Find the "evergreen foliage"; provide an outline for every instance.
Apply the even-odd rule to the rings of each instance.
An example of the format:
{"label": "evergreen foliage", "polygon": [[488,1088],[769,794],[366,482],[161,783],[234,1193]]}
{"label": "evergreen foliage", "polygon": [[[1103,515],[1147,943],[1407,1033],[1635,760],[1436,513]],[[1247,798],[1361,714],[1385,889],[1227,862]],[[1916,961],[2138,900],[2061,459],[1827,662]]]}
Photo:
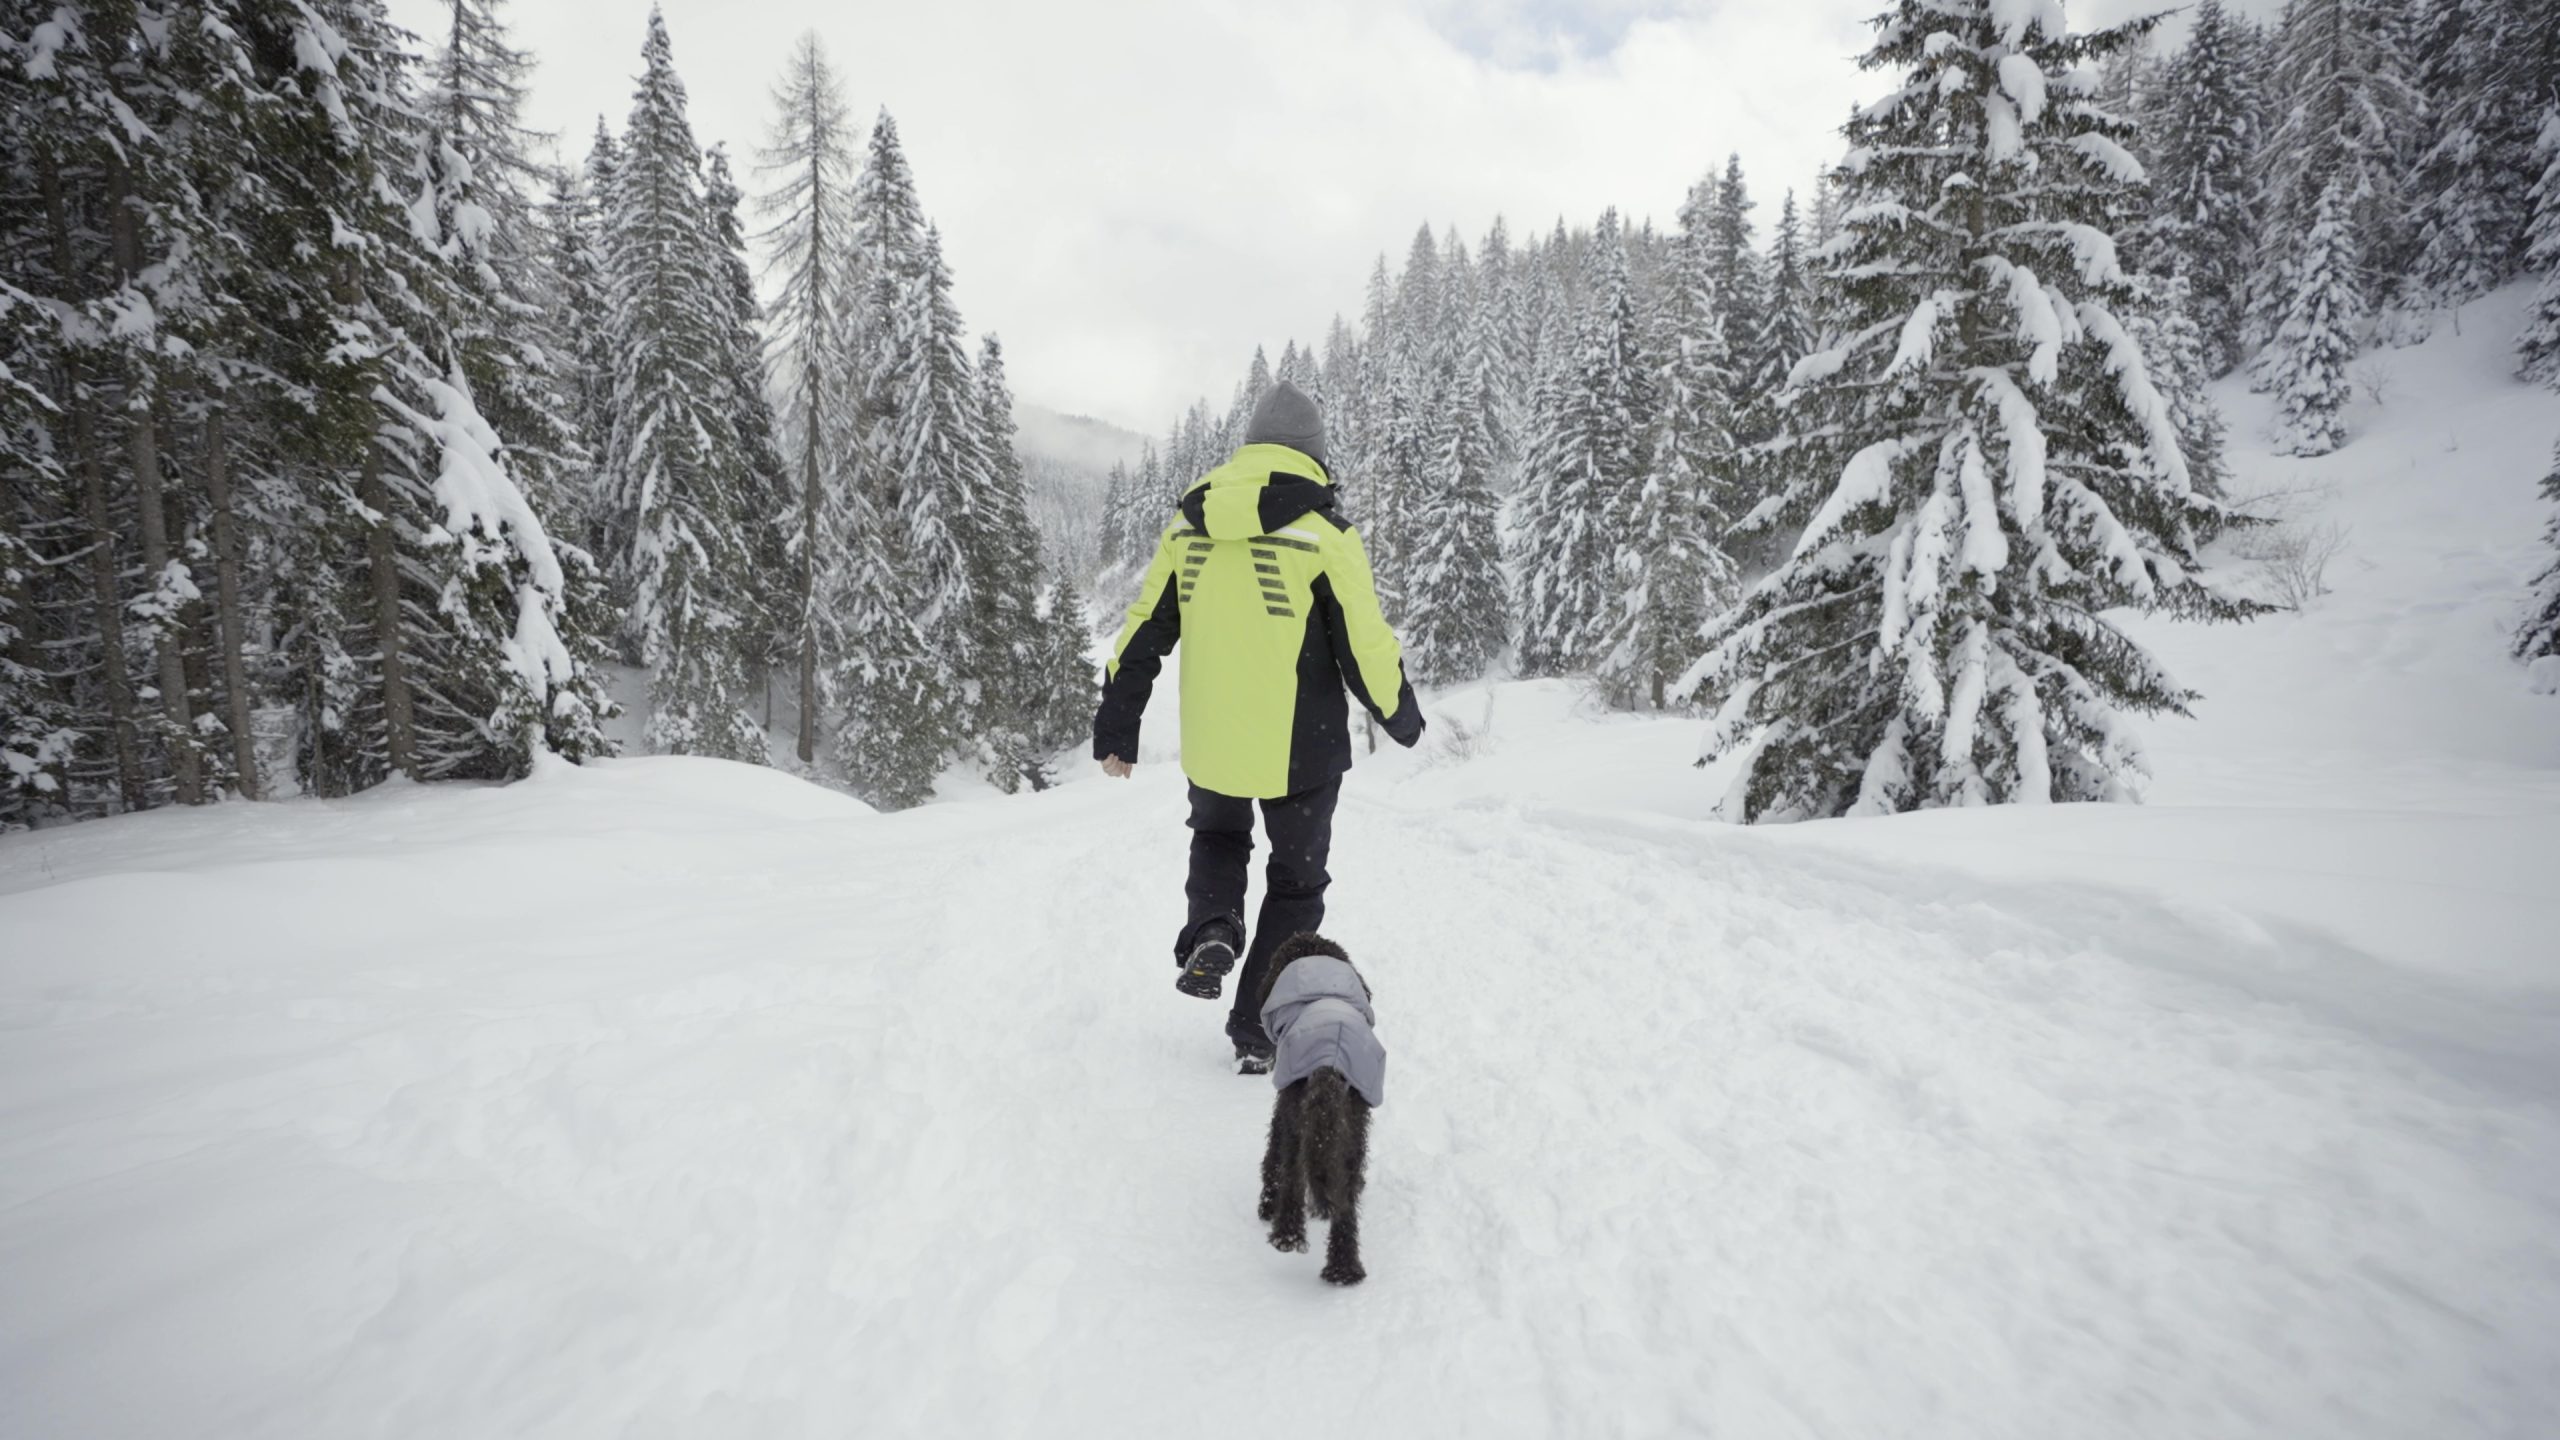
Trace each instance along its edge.
{"label": "evergreen foliage", "polygon": [[757,297],[740,211],[744,199],[720,146],[708,150],[703,203],[716,250],[726,326],[719,364],[728,381],[742,472],[736,518],[748,554],[742,598],[749,618],[739,637],[750,675],[764,694],[766,724],[771,722],[773,671],[790,665],[794,590],[790,580],[789,519],[802,502],[779,453],[775,413],[768,393],[760,301]]}
{"label": "evergreen foliage", "polygon": [[1496,384],[1498,342],[1491,312],[1478,309],[1452,391],[1445,397],[1430,460],[1427,518],[1416,529],[1408,565],[1409,617],[1404,633],[1406,662],[1413,679],[1424,684],[1455,683],[1480,678],[1505,646],[1508,628],[1494,485],[1498,457],[1499,401]]}
{"label": "evergreen foliage", "polygon": [[[2403,181],[2424,103],[2410,77],[2396,10],[2399,0],[2293,0],[2274,43],[2275,69],[2269,89],[2284,105],[2262,154],[2264,222],[2251,315],[2259,336],[2271,339],[2255,374],[2263,389],[2288,388],[2294,372],[2322,361],[2287,357],[2298,318],[2307,311],[2369,317],[2388,301],[2408,250],[2409,228]],[[2352,294],[2311,297],[2305,289],[2344,285]],[[2328,344],[2326,334],[2310,334],[2313,343]],[[2327,251],[2314,262],[2313,247]]]}
{"label": "evergreen foliage", "polygon": [[[1736,479],[1733,395],[1736,360],[1725,334],[1726,314],[1716,287],[1718,215],[1693,192],[1667,259],[1652,350],[1661,365],[1660,414],[1639,486],[1624,492],[1610,528],[1628,547],[1619,565],[1626,582],[1612,636],[1600,669],[1606,691],[1620,705],[1665,709],[1673,683],[1690,664],[1706,622],[1735,598],[1736,567],[1721,545],[1735,518]],[[1776,313],[1775,295],[1763,321]]]}
{"label": "evergreen foliage", "polygon": [[2195,539],[2216,509],[2195,492],[2172,417],[2119,313],[2132,298],[2105,226],[2141,173],[2124,146],[2126,126],[2093,103],[2084,66],[2124,49],[2140,27],[2067,35],[2057,9],[1975,0],[1902,0],[1880,18],[1865,67],[1894,72],[1897,87],[1854,119],[1842,177],[1844,238],[1825,254],[1824,273],[1845,299],[1844,341],[1797,367],[1798,413],[1823,433],[1806,453],[1836,458],[1836,470],[1798,466],[1780,502],[1804,527],[1782,567],[1710,627],[1704,654],[1684,680],[1720,707],[1710,749],[1745,755],[1728,811],[1736,819],[1798,818],[1983,803],[2110,798],[2138,790],[2144,765],[2122,711],[2182,710],[2192,697],[2102,614],[2124,604],[2226,618],[2246,610],[2195,579]]}
{"label": "evergreen foliage", "polygon": [[795,480],[791,518],[783,524],[780,647],[795,670],[797,757],[804,767],[814,763],[821,724],[836,703],[833,685],[849,639],[834,601],[835,570],[849,541],[857,435],[854,409],[850,197],[855,170],[854,135],[834,72],[813,33],[800,37],[771,98],[774,114],[758,166],[771,184],[758,198],[759,213],[767,220],[765,274],[774,291],[766,350],[784,460]]}
{"label": "evergreen foliage", "polygon": [[985,700],[990,729],[1027,734],[1040,730],[1034,721],[1044,713],[1034,692],[1045,692],[1053,672],[1043,669],[1045,631],[1039,614],[1041,550],[1033,531],[1016,437],[1013,399],[998,338],[984,337],[974,375],[977,388],[972,413],[983,455],[981,478],[969,491],[962,540],[969,590],[969,652],[977,667],[971,679]]}
{"label": "evergreen foliage", "polygon": [[746,520],[762,479],[739,427],[732,258],[708,212],[702,170],[663,19],[653,11],[643,52],[644,67],[608,202],[607,244],[616,362],[606,465],[610,539],[624,558],[630,599],[625,642],[634,658],[651,669],[650,745],[661,752],[763,761],[764,731],[750,707],[749,656],[763,635],[751,571],[757,557]]}
{"label": "evergreen foliage", "polygon": [[2539,119],[2560,92],[2560,25],[2538,0],[2428,0],[2415,24],[2415,80],[2426,110],[2425,140],[2406,188],[2414,206],[2415,252],[2402,305],[2413,308],[2458,305],[2503,284],[2526,263]]}
{"label": "evergreen foliage", "polygon": [[2364,316],[2364,288],[2357,270],[2351,208],[2342,184],[2333,184],[2326,192],[2293,265],[2287,288],[2292,298],[2277,343],[2270,375],[2277,389],[2281,443],[2288,453],[2310,456],[2328,454],[2345,441],[2342,411],[2351,397],[2348,369],[2356,354],[2360,323]]}
{"label": "evergreen foliage", "polygon": [[1642,354],[1637,311],[1620,224],[1614,210],[1604,216],[1591,248],[1590,297],[1570,359],[1551,367],[1533,414],[1515,537],[1518,559],[1519,662],[1525,674],[1557,674],[1589,669],[1606,653],[1625,589],[1618,524],[1630,513],[1648,457],[1644,448],[1658,403],[1656,382]]}
{"label": "evergreen foliage", "polygon": [[1056,782],[1059,755],[1079,746],[1090,734],[1097,676],[1091,653],[1094,642],[1084,601],[1075,584],[1071,570],[1059,566],[1048,579],[1037,630],[1030,639],[1024,683],[1014,696],[1015,709],[1009,723],[994,732],[993,745],[1001,764],[998,780],[1009,791],[1017,781],[1043,791]]}
{"label": "evergreen foliage", "polygon": [[2168,64],[2156,109],[2158,130],[2150,163],[2155,231],[2164,252],[2155,266],[2185,281],[2192,317],[2202,336],[2201,364],[2209,378],[2236,368],[2244,353],[2244,310],[2259,225],[2254,163],[2258,145],[2259,79],[2249,59],[2245,33],[2217,0],[2201,0],[2187,45]]}
{"label": "evergreen foliage", "polygon": [[2545,109],[2535,153],[2540,175],[2531,193],[2534,207],[2527,234],[2527,264],[2543,273],[2526,325],[2517,340],[2518,374],[2560,390],[2560,101]]}
{"label": "evergreen foliage", "polygon": [[[2548,568],[2541,573],[2529,596],[2524,622],[2519,628],[2514,641],[2514,654],[2537,667],[2543,688],[2560,693],[2560,511],[2556,511],[2545,531],[2545,540],[2555,553]],[[2560,508],[2560,443],[2555,444],[2551,468],[2540,488],[2545,499]]]}
{"label": "evergreen foliage", "polygon": [[0,241],[10,366],[1,597],[12,680],[0,683],[0,725],[19,780],[0,801],[0,824],[242,794],[343,793],[391,774],[501,778],[524,773],[544,748],[574,758],[602,751],[605,701],[595,670],[593,571],[547,532],[584,459],[547,370],[540,247],[531,241],[509,52],[488,4],[457,0],[448,52],[433,66],[402,53],[378,4],[341,0],[297,6],[62,7],[6,42],[0,105],[12,155]]}

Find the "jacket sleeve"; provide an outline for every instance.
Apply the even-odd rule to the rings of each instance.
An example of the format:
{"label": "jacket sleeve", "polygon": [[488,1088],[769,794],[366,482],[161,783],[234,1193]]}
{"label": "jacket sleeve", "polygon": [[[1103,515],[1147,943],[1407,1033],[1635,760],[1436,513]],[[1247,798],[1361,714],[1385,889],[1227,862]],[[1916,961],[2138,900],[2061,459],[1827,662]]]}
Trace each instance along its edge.
{"label": "jacket sleeve", "polygon": [[1132,762],[1137,760],[1142,717],[1163,660],[1180,638],[1179,594],[1173,584],[1175,553],[1170,528],[1159,545],[1106,666],[1101,698],[1094,722],[1094,759],[1118,758]]}
{"label": "jacket sleeve", "polygon": [[1347,687],[1398,744],[1408,748],[1417,743],[1425,728],[1419,704],[1403,670],[1400,643],[1383,617],[1366,551],[1355,529],[1324,527],[1331,531],[1323,546],[1324,575],[1319,583],[1319,598]]}

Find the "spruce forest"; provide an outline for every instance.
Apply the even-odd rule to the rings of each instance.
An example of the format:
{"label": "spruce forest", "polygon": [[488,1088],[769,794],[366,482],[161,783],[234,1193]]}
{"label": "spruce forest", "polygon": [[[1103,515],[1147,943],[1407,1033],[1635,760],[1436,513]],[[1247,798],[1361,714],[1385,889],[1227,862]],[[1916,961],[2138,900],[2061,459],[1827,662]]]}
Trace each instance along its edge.
{"label": "spruce forest", "polygon": [[[2452,308],[2527,274],[2544,275],[2517,371],[2560,385],[2560,24],[2541,0],[2294,0],[2271,28],[2201,0],[2182,44],[2163,46],[2150,22],[2079,33],[2038,0],[1905,0],[1881,15],[1867,56],[1878,96],[1849,119],[1841,165],[1779,192],[1773,215],[1734,155],[1704,173],[1664,228],[1613,214],[1519,239],[1499,220],[1477,242],[1422,226],[1398,267],[1379,257],[1356,320],[1336,318],[1320,342],[1257,352],[1224,412],[1199,404],[1115,484],[1104,532],[1107,595],[1134,587],[1169,501],[1231,445],[1263,387],[1284,378],[1326,399],[1338,471],[1421,681],[1469,681],[1507,655],[1521,675],[1590,675],[1596,697],[1622,709],[1696,708],[1711,719],[1707,756],[1745,755],[1728,818],[1803,818],[1992,802],[2120,798],[2139,793],[2146,766],[2121,717],[2184,709],[2194,698],[2107,618],[2124,607],[2240,621],[2263,607],[2202,581],[2199,547],[2261,518],[2232,502],[2210,382],[2240,369],[2279,401],[2292,454],[2336,450],[2361,354],[2422,339]],[[2560,579],[2549,579],[2518,655],[2560,655]]]}
{"label": "spruce forest", "polygon": [[1082,601],[1018,542],[1030,529],[999,341],[969,342],[892,119],[856,129],[813,42],[792,55],[765,144],[741,161],[694,136],[666,27],[652,16],[627,123],[598,132],[581,168],[542,166],[520,118],[528,72],[494,0],[455,0],[443,34],[396,32],[374,0],[22,7],[0,38],[0,437],[0,826],[245,796],[344,795],[390,779],[518,778],[542,760],[607,754],[605,665],[646,667],[649,750],[764,762],[777,709],[796,722],[797,762],[890,809],[921,802],[938,772],[965,754],[1005,787],[1043,784],[1089,713]]}
{"label": "spruce forest", "polygon": [[[2209,381],[2239,369],[2277,398],[2292,452],[2336,449],[2360,354],[2421,339],[2449,308],[2530,272],[2546,274],[2518,372],[2560,385],[2560,30],[2540,0],[2296,0],[2267,28],[2203,0],[2174,50],[2146,22],[2072,32],[2054,0],[1896,0],[1863,59],[1877,97],[1849,118],[1837,167],[1757,198],[1739,155],[1711,167],[1663,225],[1618,212],[1528,235],[1417,232],[1399,266],[1380,256],[1356,315],[1253,361],[1224,411],[1200,402],[1112,484],[1091,545],[1039,546],[999,340],[974,339],[891,116],[859,124],[814,37],[789,53],[760,143],[736,156],[694,134],[669,33],[651,17],[629,113],[560,166],[520,118],[530,74],[495,0],[452,0],[448,29],[408,35],[372,0],[21,5],[0,40],[0,828],[238,797],[350,794],[393,778],[500,780],[610,752],[608,666],[645,673],[648,750],[787,765],[893,810],[921,803],[956,763],[1007,789],[1047,786],[1090,715],[1094,633],[1126,601],[1179,493],[1223,457],[1267,386],[1293,380],[1327,408],[1337,475],[1420,683],[1572,674],[1612,706],[1700,714],[1710,754],[1748,757],[1725,813],[1748,820],[2138,795],[2147,765],[2122,721],[2195,699],[2109,617],[2131,610],[2243,621],[2263,607],[2205,581],[2202,548],[2257,519],[2230,499]],[[2547,593],[2515,644],[2526,660],[2560,651]]]}

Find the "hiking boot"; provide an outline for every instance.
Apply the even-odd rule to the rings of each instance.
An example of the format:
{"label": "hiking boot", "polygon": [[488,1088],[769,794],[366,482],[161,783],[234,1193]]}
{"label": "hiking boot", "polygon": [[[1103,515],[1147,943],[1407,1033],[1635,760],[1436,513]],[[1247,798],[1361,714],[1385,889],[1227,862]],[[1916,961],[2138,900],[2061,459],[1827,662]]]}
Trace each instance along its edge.
{"label": "hiking boot", "polygon": [[1195,933],[1192,947],[1176,983],[1177,990],[1186,995],[1212,1000],[1221,998],[1224,977],[1236,963],[1239,939],[1230,925],[1215,921],[1202,925]]}
{"label": "hiking boot", "polygon": [[1259,1024],[1247,1022],[1241,1026],[1231,1018],[1228,1032],[1234,1049],[1237,1074],[1260,1075],[1271,1073],[1274,1063],[1274,1046]]}

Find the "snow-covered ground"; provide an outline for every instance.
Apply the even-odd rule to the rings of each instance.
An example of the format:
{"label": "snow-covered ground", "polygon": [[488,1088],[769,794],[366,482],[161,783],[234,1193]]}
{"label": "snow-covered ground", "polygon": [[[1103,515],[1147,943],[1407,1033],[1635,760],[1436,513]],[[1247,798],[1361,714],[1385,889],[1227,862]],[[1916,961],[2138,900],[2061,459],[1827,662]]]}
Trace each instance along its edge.
{"label": "snow-covered ground", "polygon": [[2240,629],[2144,628],[2207,702],[2153,731],[2161,775],[2150,806],[2016,809],[1746,831],[1709,822],[1724,777],[1690,768],[1698,725],[1583,715],[1569,686],[1517,683],[1435,697],[1432,741],[1362,763],[1339,821],[1332,929],[1376,985],[1395,1091],[1376,1128],[1365,1236],[1372,1281],[1346,1293],[1263,1245],[1251,1209],[1269,1086],[1226,1074],[1216,1012],[1170,988],[1184,830],[1168,689],[1137,780],[888,817],[771,771],[667,758],[558,770],[509,789],[391,787],[353,800],[167,812],[0,840],[0,1435],[1444,1435],[2545,1437],[2560,1399],[2560,701],[2530,696],[2501,646],[2541,517],[2534,495],[2560,405],[2503,379],[2503,296],[2422,349],[2384,354],[2386,403],[2347,451],[2318,463],[2265,458],[2252,397],[2228,396],[2248,482],[2329,486],[2314,511],[2352,534],[2312,608]]}

